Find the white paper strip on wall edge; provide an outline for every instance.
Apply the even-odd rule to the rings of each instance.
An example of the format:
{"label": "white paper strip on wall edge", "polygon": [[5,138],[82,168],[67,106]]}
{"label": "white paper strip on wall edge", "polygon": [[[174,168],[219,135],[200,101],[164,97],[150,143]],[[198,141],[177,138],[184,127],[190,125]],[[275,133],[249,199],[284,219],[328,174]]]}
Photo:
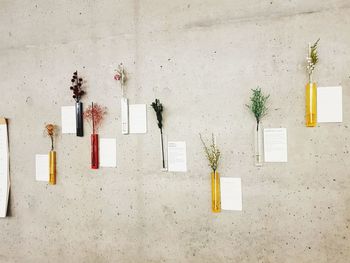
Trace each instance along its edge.
{"label": "white paper strip on wall edge", "polygon": [[36,168],[36,181],[40,181],[49,182],[49,155],[45,154],[38,154],[35,156]]}
{"label": "white paper strip on wall edge", "polygon": [[61,109],[61,117],[62,133],[65,134],[76,134],[76,111],[75,106],[62,106]]}
{"label": "white paper strip on wall edge", "polygon": [[6,217],[8,204],[9,193],[10,189],[9,166],[9,158],[8,137],[7,122],[5,118],[0,118],[0,217]]}
{"label": "white paper strip on wall edge", "polygon": [[100,138],[99,143],[99,157],[100,167],[115,167],[117,166],[116,153],[116,139],[114,138]]}
{"label": "white paper strip on wall edge", "polygon": [[342,86],[336,86],[334,87],[317,87],[317,122],[322,123],[343,122],[342,97]]}
{"label": "white paper strip on wall edge", "polygon": [[231,210],[242,211],[242,195],[241,178],[221,177],[220,181],[221,195],[221,208],[224,210]]}
{"label": "white paper strip on wall edge", "polygon": [[123,97],[122,99],[121,97],[121,112],[122,130],[122,134],[128,134],[129,132],[129,110],[128,99]]}

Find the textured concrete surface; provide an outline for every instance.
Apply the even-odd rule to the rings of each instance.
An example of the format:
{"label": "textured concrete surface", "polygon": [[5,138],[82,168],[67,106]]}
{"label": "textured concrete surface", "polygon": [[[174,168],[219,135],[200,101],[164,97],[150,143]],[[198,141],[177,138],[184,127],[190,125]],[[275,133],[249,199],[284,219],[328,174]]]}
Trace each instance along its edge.
{"label": "textured concrete surface", "polygon": [[[186,1],[180,0],[106,1],[0,0],[0,100],[0,114],[10,119],[11,174],[12,186],[10,209],[12,216],[0,221],[0,262],[319,262],[349,262],[350,254],[350,174],[349,170],[350,62],[350,4],[348,0],[296,0],[284,1],[238,0],[214,1],[204,0]],[[87,96],[82,100],[86,104],[92,100],[107,106],[109,113],[99,135],[109,137],[116,136],[118,141],[118,169],[89,170],[89,127],[85,125],[86,137],[80,138],[69,135],[60,136],[57,143],[58,167],[57,185],[53,187],[35,181],[34,154],[49,151],[49,139],[43,137],[42,129],[45,122],[60,122],[60,105],[74,105],[69,89],[71,73],[77,68],[87,82]],[[122,136],[120,129],[120,89],[112,78],[118,62],[123,62],[129,73],[127,95],[132,103],[150,103],[157,95],[165,105],[165,131],[172,140],[186,140],[188,149],[188,173],[160,173],[159,132],[153,112],[149,109],[148,134],[141,136]],[[304,128],[304,88],[307,78],[304,68],[307,43],[321,38],[319,49],[320,61],[314,77],[320,86],[343,85],[344,122],[340,124],[323,124],[314,129]],[[288,164],[270,164],[258,169],[253,164],[253,119],[244,106],[250,96],[250,89],[258,85],[271,95],[271,109],[263,124],[267,127],[284,127],[288,128],[289,160]],[[211,214],[209,172],[198,136],[199,132],[209,134],[215,131],[223,155],[220,171],[223,176],[241,177],[243,185],[243,212]]]}

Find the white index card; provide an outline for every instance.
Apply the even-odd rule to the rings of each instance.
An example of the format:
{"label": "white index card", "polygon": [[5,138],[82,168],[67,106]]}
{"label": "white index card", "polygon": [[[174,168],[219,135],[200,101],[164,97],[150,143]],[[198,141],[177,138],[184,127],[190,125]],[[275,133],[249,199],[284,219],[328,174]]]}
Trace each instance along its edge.
{"label": "white index card", "polygon": [[241,182],[241,178],[222,177],[220,178],[221,200],[221,208],[224,210],[231,210],[242,211],[242,195]]}
{"label": "white index card", "polygon": [[286,128],[265,128],[264,131],[264,152],[265,162],[287,162],[287,132]]}
{"label": "white index card", "polygon": [[168,171],[171,172],[186,172],[187,170],[186,146],[186,142],[182,141],[177,141],[179,142],[173,141],[169,141],[168,144]]}
{"label": "white index card", "polygon": [[49,155],[46,154],[46,155],[37,154],[35,158],[36,158],[36,180],[38,181],[42,181],[49,182]]}
{"label": "white index card", "polygon": [[61,117],[62,133],[65,134],[75,134],[76,132],[76,111],[75,106],[62,106],[61,109]]}
{"label": "white index card", "polygon": [[147,111],[146,104],[130,104],[129,107],[129,133],[138,134],[147,132]]}
{"label": "white index card", "polygon": [[4,218],[7,214],[8,201],[9,197],[10,186],[9,167],[9,156],[8,139],[7,122],[5,118],[0,118],[0,217]]}
{"label": "white index card", "polygon": [[321,123],[334,122],[343,122],[342,109],[342,86],[337,86],[335,87],[317,87],[317,122]]}
{"label": "white index card", "polygon": [[116,161],[117,163],[116,156],[116,139],[114,138],[101,138],[99,141],[99,158],[100,158],[99,162],[101,167],[115,167],[117,166]]}

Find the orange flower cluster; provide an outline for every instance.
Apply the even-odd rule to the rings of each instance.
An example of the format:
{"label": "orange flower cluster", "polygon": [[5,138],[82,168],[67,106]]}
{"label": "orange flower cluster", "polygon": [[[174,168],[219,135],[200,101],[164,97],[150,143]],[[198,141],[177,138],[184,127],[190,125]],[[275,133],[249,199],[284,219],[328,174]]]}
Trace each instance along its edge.
{"label": "orange flower cluster", "polygon": [[48,124],[45,126],[45,130],[48,136],[50,136],[50,137],[55,135],[55,125],[53,124]]}
{"label": "orange flower cluster", "polygon": [[47,124],[45,127],[45,134],[50,137],[51,141],[51,151],[55,150],[54,149],[54,137],[56,134],[56,126],[53,124]]}

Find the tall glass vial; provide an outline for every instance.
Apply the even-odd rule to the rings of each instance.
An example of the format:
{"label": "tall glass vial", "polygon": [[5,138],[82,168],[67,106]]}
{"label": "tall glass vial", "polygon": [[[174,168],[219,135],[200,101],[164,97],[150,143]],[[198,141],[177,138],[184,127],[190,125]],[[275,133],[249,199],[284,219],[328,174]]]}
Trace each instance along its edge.
{"label": "tall glass vial", "polygon": [[55,185],[56,183],[56,151],[51,150],[49,154],[49,184],[51,185]]}
{"label": "tall glass vial", "polygon": [[92,134],[91,137],[91,168],[94,169],[98,169],[99,167],[99,141],[98,134]]}
{"label": "tall glass vial", "polygon": [[311,83],[311,82],[306,85],[306,91],[305,89],[306,95],[306,113],[305,111],[306,125],[308,127],[315,127],[317,123],[317,87],[316,83]]}
{"label": "tall glass vial", "polygon": [[219,173],[215,171],[211,173],[211,177],[212,195],[212,212],[216,213],[221,212],[221,200],[220,181],[220,177]]}
{"label": "tall glass vial", "polygon": [[83,106],[82,102],[76,102],[75,108],[76,110],[76,134],[78,137],[82,137],[84,136],[83,127]]}
{"label": "tall glass vial", "polygon": [[255,156],[254,154],[255,164],[257,166],[262,166],[263,164],[263,140],[262,129],[261,124],[256,124],[256,126],[254,128],[254,148]]}

